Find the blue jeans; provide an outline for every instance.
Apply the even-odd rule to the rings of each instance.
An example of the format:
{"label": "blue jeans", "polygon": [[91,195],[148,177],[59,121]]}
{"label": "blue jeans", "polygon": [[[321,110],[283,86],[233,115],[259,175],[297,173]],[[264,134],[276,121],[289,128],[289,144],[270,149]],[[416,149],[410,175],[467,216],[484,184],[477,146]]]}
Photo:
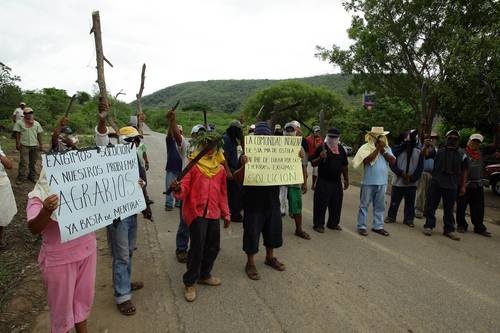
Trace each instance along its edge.
{"label": "blue jeans", "polygon": [[360,203],[358,217],[357,229],[367,229],[367,224],[368,208],[371,202],[373,204],[373,230],[380,230],[384,228],[385,197],[386,189],[387,185],[362,185],[360,191]]}
{"label": "blue jeans", "polygon": [[182,202],[179,210],[180,214],[179,220],[179,224],[176,236],[176,252],[187,252],[188,248],[189,240],[190,236],[189,231],[189,227],[185,224],[183,219],[182,216]]}
{"label": "blue jeans", "polygon": [[404,224],[412,224],[414,219],[415,213],[415,209],[416,187],[412,186],[405,187],[403,186],[394,186],[393,184],[391,192],[391,199],[390,206],[388,212],[388,217],[392,219],[392,220],[396,220],[398,210],[401,202],[404,197]]}
{"label": "blue jeans", "polygon": [[118,223],[107,226],[107,230],[108,242],[110,246],[112,255],[112,267],[114,294],[116,303],[119,304],[131,299],[131,283],[132,257],[135,246],[137,235],[137,215],[133,215],[123,219]]}
{"label": "blue jeans", "polygon": [[[170,186],[180,173],[178,172],[172,171],[168,171],[166,172],[165,183],[165,188],[167,192],[169,188],[170,188]],[[166,195],[166,197],[165,206],[168,207],[172,208],[174,207],[175,199],[173,195],[173,192],[169,193],[171,194]]]}

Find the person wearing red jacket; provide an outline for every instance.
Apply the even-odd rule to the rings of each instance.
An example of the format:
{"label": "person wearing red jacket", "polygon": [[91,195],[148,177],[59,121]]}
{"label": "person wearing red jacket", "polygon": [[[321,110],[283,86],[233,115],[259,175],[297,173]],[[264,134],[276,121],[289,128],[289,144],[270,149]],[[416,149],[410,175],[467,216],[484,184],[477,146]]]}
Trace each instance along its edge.
{"label": "person wearing red jacket", "polygon": [[[181,182],[175,181],[171,185],[176,199],[182,200],[182,214],[184,221],[188,225],[191,243],[188,253],[187,270],[183,277],[183,281],[185,285],[185,299],[190,302],[196,300],[196,291],[194,287],[195,282],[212,286],[217,286],[221,284],[221,280],[211,275],[212,269],[220,248],[220,218],[224,219],[224,229],[230,226],[230,215],[227,197],[226,172],[222,163],[224,159],[222,149],[214,148],[201,158],[193,168],[182,178]],[[196,139],[200,148],[189,157],[194,158],[202,150],[202,146],[212,139],[209,133],[205,133]]]}
{"label": "person wearing red jacket", "polygon": [[[324,141],[324,139],[321,135],[320,130],[321,130],[319,126],[315,125],[312,129],[312,134],[306,137],[307,147],[307,155],[311,157],[315,153],[317,148],[323,145]],[[311,190],[315,190],[315,187],[318,176],[318,168],[317,166],[313,166],[313,170],[312,183]],[[311,164],[312,166],[312,161]]]}

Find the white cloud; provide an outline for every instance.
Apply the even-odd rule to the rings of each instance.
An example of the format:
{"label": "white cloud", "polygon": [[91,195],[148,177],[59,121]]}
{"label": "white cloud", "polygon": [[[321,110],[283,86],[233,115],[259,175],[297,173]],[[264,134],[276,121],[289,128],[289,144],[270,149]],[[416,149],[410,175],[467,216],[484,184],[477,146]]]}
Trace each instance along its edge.
{"label": "white cloud", "polygon": [[145,95],[167,86],[188,81],[219,79],[288,78],[333,73],[334,67],[313,57],[316,45],[329,46],[334,43],[344,47],[349,45],[346,30],[350,23],[350,18],[341,5],[341,1],[315,0],[281,0],[265,1],[221,0],[203,1],[199,0],[177,1],[69,1],[3,0],[0,15],[0,30],[1,60],[14,69],[13,73],[22,77],[21,86],[27,90],[53,86],[66,89],[70,94],[78,90],[91,91],[96,77],[93,38],[89,33],[91,25],[91,12],[98,8],[100,12],[105,55],[113,63],[114,68],[106,67],[106,77],[108,89],[113,95],[122,88],[127,94],[124,99],[131,102],[138,90],[142,63],[147,63]]}

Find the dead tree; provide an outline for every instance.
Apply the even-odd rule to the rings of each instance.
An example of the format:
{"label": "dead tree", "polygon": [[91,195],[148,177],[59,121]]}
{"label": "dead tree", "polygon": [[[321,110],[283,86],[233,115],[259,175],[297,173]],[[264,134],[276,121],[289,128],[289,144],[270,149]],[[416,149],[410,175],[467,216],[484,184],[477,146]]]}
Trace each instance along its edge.
{"label": "dead tree", "polygon": [[[109,105],[104,73],[104,60],[112,67],[114,66],[105,58],[103,51],[102,40],[100,20],[99,11],[93,11],[92,16],[93,25],[90,33],[94,33],[95,46],[96,50],[97,76],[97,81],[99,88],[99,93],[101,100],[105,101]],[[118,128],[110,112],[107,113],[107,119],[109,123],[118,134]]]}
{"label": "dead tree", "polygon": [[146,65],[145,62],[142,67],[141,76],[141,81],[140,88],[138,94],[136,94],[137,106],[136,116],[137,116],[138,131],[142,134],[143,134],[143,130],[144,114],[142,110],[142,108],[141,99],[144,88],[144,86]]}

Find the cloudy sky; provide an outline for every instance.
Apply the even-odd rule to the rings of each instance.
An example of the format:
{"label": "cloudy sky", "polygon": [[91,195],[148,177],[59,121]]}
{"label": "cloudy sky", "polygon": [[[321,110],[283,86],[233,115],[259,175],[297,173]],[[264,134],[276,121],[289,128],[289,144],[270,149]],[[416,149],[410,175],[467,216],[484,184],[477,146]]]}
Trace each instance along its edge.
{"label": "cloudy sky", "polygon": [[115,68],[106,67],[105,72],[107,86],[110,93],[115,94],[122,89],[126,92],[125,101],[132,101],[139,90],[141,65],[145,62],[147,66],[144,96],[164,87],[184,82],[219,79],[277,79],[309,76],[337,72],[331,65],[314,57],[316,45],[329,46],[335,43],[344,48],[350,44],[346,31],[350,24],[350,16],[343,8],[340,0],[233,0],[135,1],[1,0],[0,23],[0,60],[12,68],[13,73],[20,76],[22,89],[39,89],[45,87],[64,88],[70,95],[79,90],[92,92],[96,78],[94,42],[90,31],[92,10],[100,10],[104,52]]}

